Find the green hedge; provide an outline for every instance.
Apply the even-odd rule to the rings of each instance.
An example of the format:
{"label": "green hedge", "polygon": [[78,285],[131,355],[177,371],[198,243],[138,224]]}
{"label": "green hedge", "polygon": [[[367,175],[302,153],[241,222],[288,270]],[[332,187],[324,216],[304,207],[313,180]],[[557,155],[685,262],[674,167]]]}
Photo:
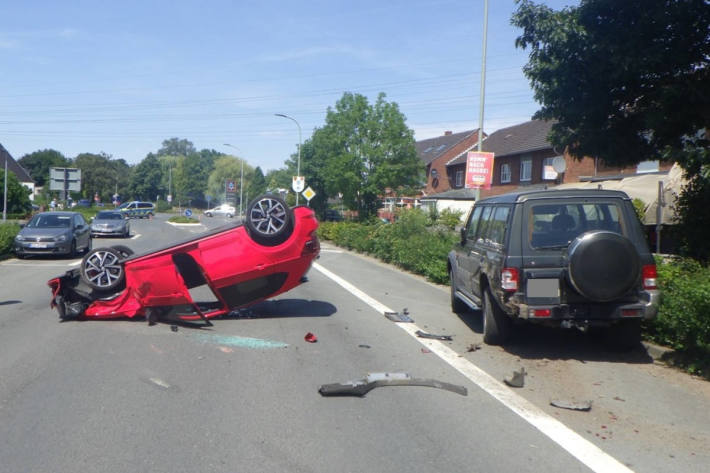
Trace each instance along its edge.
{"label": "green hedge", "polygon": [[0,223],[0,258],[4,257],[12,253],[14,239],[20,229],[19,225],[15,223]]}
{"label": "green hedge", "polygon": [[646,337],[661,344],[671,346],[677,353],[676,361],[693,373],[710,376],[710,268],[691,259],[677,258],[664,261],[657,260],[659,288],[661,292],[661,303],[658,318],[646,324],[645,331]]}
{"label": "green hedge", "polygon": [[449,229],[448,223],[444,224],[434,221],[422,211],[414,210],[401,213],[396,223],[388,224],[380,222],[369,224],[350,222],[322,222],[319,228],[319,236],[324,239],[333,241],[336,245],[360,252],[370,254],[382,260],[407,270],[424,276],[432,282],[443,284],[448,283],[447,256],[457,238],[456,233]]}

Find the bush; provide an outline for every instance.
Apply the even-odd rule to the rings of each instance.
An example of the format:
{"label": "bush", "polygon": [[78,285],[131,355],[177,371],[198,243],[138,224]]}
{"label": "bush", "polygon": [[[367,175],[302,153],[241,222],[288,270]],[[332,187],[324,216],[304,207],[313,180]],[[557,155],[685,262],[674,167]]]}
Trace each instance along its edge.
{"label": "bush", "polygon": [[8,255],[12,252],[13,248],[13,242],[15,237],[20,229],[20,225],[13,223],[0,223],[0,257]]}
{"label": "bush", "polygon": [[319,228],[319,236],[324,239],[333,241],[336,245],[361,252],[371,254],[382,260],[426,277],[433,282],[445,284],[448,280],[447,265],[447,255],[456,239],[456,234],[439,226],[433,228],[428,214],[418,209],[401,211],[397,221],[391,225],[380,222],[372,224],[362,224],[350,222],[323,222]]}
{"label": "bush", "polygon": [[164,200],[158,200],[156,204],[156,212],[160,212],[163,213],[168,212],[172,210],[172,204]]}
{"label": "bush", "polygon": [[661,303],[658,316],[655,320],[646,323],[646,336],[656,342],[670,346],[678,352],[682,364],[691,372],[710,375],[710,269],[691,259],[679,258],[665,262],[657,261],[659,288],[661,292]]}
{"label": "bush", "polygon": [[199,220],[196,219],[191,217],[181,216],[172,216],[174,217],[170,217],[168,221],[173,223],[190,224],[198,224]]}

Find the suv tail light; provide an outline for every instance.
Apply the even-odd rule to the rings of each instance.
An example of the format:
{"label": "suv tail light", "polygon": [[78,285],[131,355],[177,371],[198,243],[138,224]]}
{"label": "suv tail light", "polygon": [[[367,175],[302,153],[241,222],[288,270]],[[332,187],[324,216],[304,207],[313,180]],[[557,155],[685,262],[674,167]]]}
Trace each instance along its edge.
{"label": "suv tail light", "polygon": [[648,290],[653,289],[657,289],[657,273],[656,264],[650,265],[644,265],[642,268],[643,288]]}
{"label": "suv tail light", "polygon": [[519,272],[517,268],[512,268],[503,268],[501,275],[501,286],[503,290],[508,291],[517,291],[519,284]]}

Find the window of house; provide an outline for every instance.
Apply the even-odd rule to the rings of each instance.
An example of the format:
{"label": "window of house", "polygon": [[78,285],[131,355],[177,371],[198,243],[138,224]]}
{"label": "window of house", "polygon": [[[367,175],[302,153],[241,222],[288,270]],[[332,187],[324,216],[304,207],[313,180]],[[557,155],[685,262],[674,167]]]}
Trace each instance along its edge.
{"label": "window of house", "polygon": [[522,157],[520,163],[520,181],[531,181],[532,177],[532,157]]}
{"label": "window of house", "polygon": [[510,183],[511,181],[511,169],[510,164],[504,163],[506,164],[501,164],[500,170],[500,174],[501,178],[500,179],[501,183]]}
{"label": "window of house", "polygon": [[459,188],[463,186],[464,173],[463,170],[457,170],[455,176],[455,187]]}

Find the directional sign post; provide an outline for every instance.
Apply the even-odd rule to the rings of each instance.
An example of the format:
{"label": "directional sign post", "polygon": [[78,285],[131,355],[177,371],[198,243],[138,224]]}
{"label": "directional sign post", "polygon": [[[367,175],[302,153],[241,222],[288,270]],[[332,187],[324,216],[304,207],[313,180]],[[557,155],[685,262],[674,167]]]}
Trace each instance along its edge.
{"label": "directional sign post", "polygon": [[292,188],[294,192],[299,193],[303,191],[304,190],[305,182],[305,177],[303,176],[293,176],[293,179]]}

